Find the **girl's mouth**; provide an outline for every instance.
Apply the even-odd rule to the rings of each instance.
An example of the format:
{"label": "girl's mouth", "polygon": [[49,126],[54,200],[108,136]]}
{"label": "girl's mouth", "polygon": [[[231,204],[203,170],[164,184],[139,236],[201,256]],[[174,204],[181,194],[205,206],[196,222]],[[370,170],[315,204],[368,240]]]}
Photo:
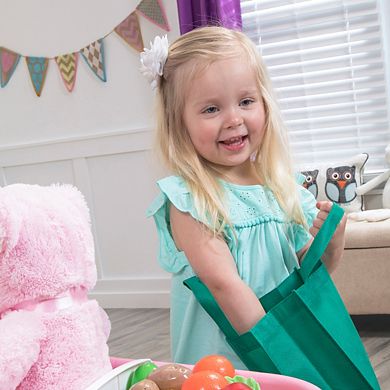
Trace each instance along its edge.
{"label": "girl's mouth", "polygon": [[244,136],[239,136],[230,138],[219,142],[224,148],[229,150],[232,151],[237,151],[242,149],[245,145],[247,141],[248,136],[246,135]]}

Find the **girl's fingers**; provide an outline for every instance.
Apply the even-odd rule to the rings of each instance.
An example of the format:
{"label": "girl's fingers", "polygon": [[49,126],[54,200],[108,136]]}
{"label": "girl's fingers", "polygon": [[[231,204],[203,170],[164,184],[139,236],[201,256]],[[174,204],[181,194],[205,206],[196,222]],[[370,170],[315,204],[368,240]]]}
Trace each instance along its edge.
{"label": "girl's fingers", "polygon": [[326,201],[321,201],[317,202],[316,206],[319,210],[319,211],[315,219],[314,219],[312,227],[309,229],[310,233],[314,236],[316,236],[321,227],[328,216],[331,208],[332,206],[332,202]]}
{"label": "girl's fingers", "polygon": [[[320,210],[319,211],[315,219],[314,219],[312,227],[309,230],[313,237],[315,237],[322,226],[324,222],[328,216],[331,209],[333,205],[333,203],[329,201],[319,201],[316,203],[316,207]],[[340,224],[340,225],[342,229],[345,228],[346,219],[345,215],[342,220]]]}
{"label": "girl's fingers", "polygon": [[316,236],[319,231],[319,229],[313,226],[309,229],[310,234],[314,237]]}
{"label": "girl's fingers", "polygon": [[332,207],[333,203],[329,201],[320,201],[318,202],[317,202],[316,206],[320,211],[324,211],[329,213]]}
{"label": "girl's fingers", "polygon": [[329,213],[330,212],[320,211],[317,215],[316,219],[321,219],[323,221],[328,217]]}
{"label": "girl's fingers", "polygon": [[316,218],[313,222],[313,227],[318,228],[316,229],[320,229],[322,226],[324,222],[324,220]]}

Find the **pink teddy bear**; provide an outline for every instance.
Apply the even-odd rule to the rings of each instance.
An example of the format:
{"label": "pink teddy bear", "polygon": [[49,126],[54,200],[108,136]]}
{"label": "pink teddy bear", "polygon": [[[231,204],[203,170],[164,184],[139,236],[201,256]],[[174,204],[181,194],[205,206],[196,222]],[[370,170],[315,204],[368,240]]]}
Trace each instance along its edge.
{"label": "pink teddy bear", "polygon": [[110,329],[108,317],[95,300],[88,300],[87,293],[96,283],[96,268],[94,258],[94,246],[90,226],[89,211],[82,195],[77,189],[69,185],[56,185],[45,187],[35,185],[15,184],[0,188],[0,390],[20,389],[37,390],[82,390],[111,369],[108,347],[106,343]]}

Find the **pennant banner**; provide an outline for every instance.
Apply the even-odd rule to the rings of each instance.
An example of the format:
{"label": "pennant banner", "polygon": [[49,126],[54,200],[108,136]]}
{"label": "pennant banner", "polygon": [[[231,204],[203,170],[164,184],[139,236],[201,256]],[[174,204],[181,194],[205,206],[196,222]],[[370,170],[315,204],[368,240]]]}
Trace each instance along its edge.
{"label": "pennant banner", "polygon": [[128,17],[115,28],[115,32],[128,44],[139,52],[143,51],[144,47],[142,36],[139,23],[138,16],[134,11]]}
{"label": "pennant banner", "polygon": [[144,15],[148,19],[153,23],[167,31],[170,31],[170,29],[166,15],[165,11],[160,2],[160,0],[142,0],[137,7],[137,11]]}
{"label": "pennant banner", "polygon": [[0,81],[1,87],[5,87],[10,79],[19,61],[20,55],[5,48],[0,48]]}
{"label": "pennant banner", "polygon": [[101,39],[94,42],[81,50],[80,52],[87,63],[92,70],[99,79],[106,82],[106,77],[104,57],[104,49],[103,40]]}
{"label": "pennant banner", "polygon": [[40,96],[44,83],[46,76],[48,65],[48,59],[43,57],[26,57],[26,61],[28,66],[28,68],[33,86],[37,95]]}
{"label": "pennant banner", "polygon": [[[140,14],[151,22],[169,32],[170,30],[165,11],[160,0],[141,0],[134,11],[129,14],[111,33],[115,31],[127,44],[139,52],[143,52],[144,46],[143,39],[138,14]],[[62,54],[52,58],[27,56],[23,56],[26,60],[31,80],[37,96],[41,95],[45,81],[49,60],[54,59],[58,67],[59,72],[67,90],[71,93],[74,88],[77,74],[79,53]],[[103,41],[104,37],[90,44],[79,51],[90,68],[98,78],[104,82],[107,80],[105,67],[104,48]],[[0,46],[0,84],[2,88],[6,86],[14,72],[22,55]]]}
{"label": "pennant banner", "polygon": [[77,70],[78,58],[78,53],[73,53],[71,54],[67,54],[60,56],[55,57],[56,62],[58,66],[62,79],[68,91],[72,93],[75,83]]}

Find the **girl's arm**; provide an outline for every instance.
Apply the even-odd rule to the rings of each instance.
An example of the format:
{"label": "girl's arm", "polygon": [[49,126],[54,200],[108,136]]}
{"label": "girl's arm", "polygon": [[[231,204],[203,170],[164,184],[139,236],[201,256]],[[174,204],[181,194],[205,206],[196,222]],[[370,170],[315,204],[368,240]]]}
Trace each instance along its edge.
{"label": "girl's arm", "polygon": [[234,260],[225,241],[219,237],[214,235],[211,231],[202,224],[192,218],[190,214],[181,212],[171,204],[170,210],[171,230],[176,245],[178,249],[184,251],[195,273],[209,289],[212,294],[231,323],[238,333],[242,334],[252,328],[260,319],[265,313],[258,299],[253,292],[241,279],[238,274]]}
{"label": "girl's arm", "polygon": [[[343,253],[345,242],[345,231],[346,223],[347,219],[345,215],[344,215],[342,220],[336,230],[327,248],[322,257],[322,259],[327,268],[329,273],[333,272],[341,258]],[[309,230],[311,234],[315,237],[328,215],[332,206],[332,202],[326,201],[319,201],[316,205],[319,211],[315,219],[314,219],[312,227]],[[298,258],[302,258],[311,244],[312,240],[298,253]]]}

